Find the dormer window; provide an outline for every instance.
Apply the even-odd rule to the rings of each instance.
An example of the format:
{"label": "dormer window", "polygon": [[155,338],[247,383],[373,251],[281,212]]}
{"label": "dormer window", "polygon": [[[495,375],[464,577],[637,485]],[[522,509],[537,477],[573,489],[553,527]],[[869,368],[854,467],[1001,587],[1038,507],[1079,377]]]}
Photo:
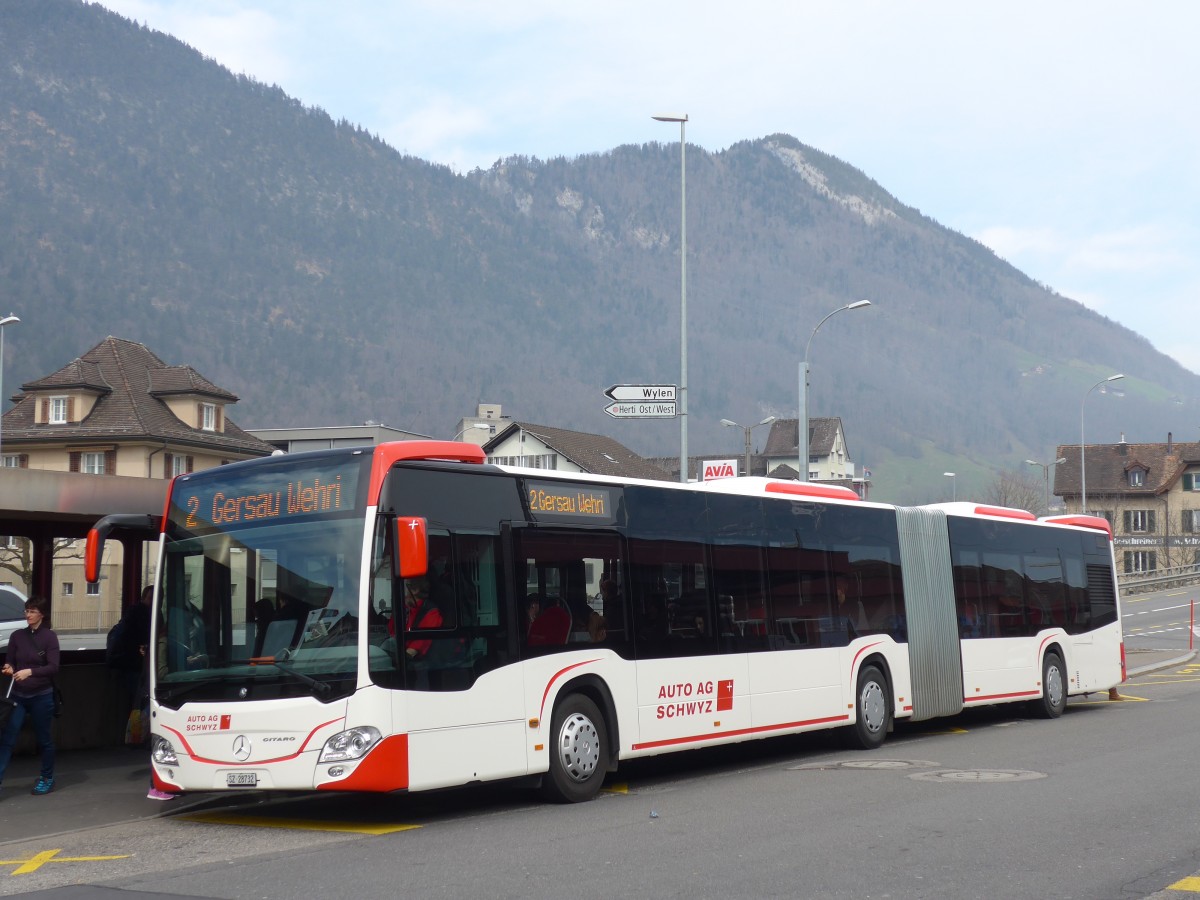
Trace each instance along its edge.
{"label": "dormer window", "polygon": [[201,420],[200,424],[201,430],[208,431],[216,431],[216,406],[207,402],[200,405],[200,416]]}
{"label": "dormer window", "polygon": [[1144,486],[1146,473],[1144,469],[1135,468],[1128,471],[1128,482],[1130,487],[1140,487]]}
{"label": "dormer window", "polygon": [[66,424],[68,421],[69,409],[69,398],[65,396],[54,396],[49,398],[48,413],[47,420],[48,424]]}

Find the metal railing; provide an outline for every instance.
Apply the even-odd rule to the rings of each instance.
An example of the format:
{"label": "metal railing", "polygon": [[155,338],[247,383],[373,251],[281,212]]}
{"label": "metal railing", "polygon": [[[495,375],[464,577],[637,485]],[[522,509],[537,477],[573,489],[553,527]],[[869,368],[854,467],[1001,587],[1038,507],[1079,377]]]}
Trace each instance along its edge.
{"label": "metal railing", "polygon": [[1200,564],[1185,565],[1152,570],[1148,572],[1118,574],[1118,586],[1123,594],[1133,594],[1151,590],[1200,583]]}

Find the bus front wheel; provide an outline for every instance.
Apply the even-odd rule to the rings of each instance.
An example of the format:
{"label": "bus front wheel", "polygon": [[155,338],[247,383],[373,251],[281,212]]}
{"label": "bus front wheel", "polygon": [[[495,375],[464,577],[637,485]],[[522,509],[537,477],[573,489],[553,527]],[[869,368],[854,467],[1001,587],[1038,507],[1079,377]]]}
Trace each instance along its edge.
{"label": "bus front wheel", "polygon": [[888,683],[882,672],[877,666],[869,665],[863,668],[858,679],[856,699],[856,722],[849,730],[848,735],[852,743],[859,748],[870,750],[881,746],[886,737],[891,718]]}
{"label": "bus front wheel", "polygon": [[1055,651],[1045,653],[1042,670],[1042,697],[1031,702],[1034,713],[1044,718],[1057,718],[1062,715],[1066,704],[1066,692],[1064,666],[1061,658]]}
{"label": "bus front wheel", "polygon": [[541,788],[543,796],[555,802],[572,803],[593,799],[599,791],[608,767],[608,747],[605,723],[596,706],[591,700],[580,694],[571,694],[557,705],[552,717],[549,771],[543,778]]}

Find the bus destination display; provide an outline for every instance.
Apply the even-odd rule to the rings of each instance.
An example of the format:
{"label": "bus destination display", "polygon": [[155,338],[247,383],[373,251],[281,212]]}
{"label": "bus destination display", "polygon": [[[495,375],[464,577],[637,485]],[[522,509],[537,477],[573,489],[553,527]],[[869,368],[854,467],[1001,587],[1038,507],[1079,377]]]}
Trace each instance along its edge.
{"label": "bus destination display", "polygon": [[535,516],[553,515],[610,523],[615,521],[611,490],[594,486],[574,485],[567,483],[548,483],[526,482],[526,489],[530,512]]}
{"label": "bus destination display", "polygon": [[250,477],[232,478],[191,478],[175,486],[172,499],[172,518],[189,530],[213,527],[224,529],[262,524],[298,516],[347,512],[356,508],[361,463],[355,461],[315,467],[308,471],[255,471]]}

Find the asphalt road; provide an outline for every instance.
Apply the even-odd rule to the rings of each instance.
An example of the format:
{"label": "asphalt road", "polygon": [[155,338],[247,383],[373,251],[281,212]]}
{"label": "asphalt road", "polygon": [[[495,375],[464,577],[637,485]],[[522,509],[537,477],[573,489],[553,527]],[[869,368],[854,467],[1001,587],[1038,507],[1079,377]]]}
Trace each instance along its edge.
{"label": "asphalt road", "polygon": [[1122,898],[1188,895],[1156,893],[1200,870],[1200,803],[1193,773],[1200,718],[1200,666],[1188,665],[1137,678],[1121,688],[1126,701],[1073,700],[1060,721],[1026,718],[1015,706],[972,712],[950,720],[901,726],[880,751],[844,751],[832,733],[775,740],[625,765],[598,800],[577,806],[545,806],[520,787],[505,786],[408,796],[331,796],[215,795],[163,805],[157,818],[75,831],[67,820],[60,835],[26,842],[0,804],[0,894],[55,900],[148,900],[143,892],[213,898],[378,897],[460,898],[767,897],[945,898]]}
{"label": "asphalt road", "polygon": [[1197,642],[1191,628],[1200,626],[1200,621],[1196,618],[1200,611],[1200,584],[1149,593],[1122,596],[1122,625],[1127,649],[1189,649]]}

